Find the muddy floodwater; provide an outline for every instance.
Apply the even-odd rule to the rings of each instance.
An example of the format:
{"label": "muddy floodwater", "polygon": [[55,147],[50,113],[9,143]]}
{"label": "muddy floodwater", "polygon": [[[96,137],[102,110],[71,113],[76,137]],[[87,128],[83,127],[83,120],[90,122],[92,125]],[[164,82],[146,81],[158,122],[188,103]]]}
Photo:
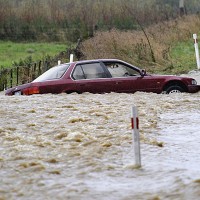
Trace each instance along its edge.
{"label": "muddy floodwater", "polygon": [[[148,93],[122,94],[113,93],[107,94],[72,94],[20,96],[5,96],[1,91],[0,98],[0,200],[51,199],[91,200],[95,199],[102,200],[131,200],[136,199],[153,200],[166,199],[187,200],[200,199],[200,92],[193,94],[175,94],[169,95]],[[142,167],[138,169],[134,167],[135,161],[132,141],[131,120],[131,109],[133,105],[138,107],[141,144],[141,155]],[[194,76],[200,85],[199,73],[193,73],[189,75]]]}

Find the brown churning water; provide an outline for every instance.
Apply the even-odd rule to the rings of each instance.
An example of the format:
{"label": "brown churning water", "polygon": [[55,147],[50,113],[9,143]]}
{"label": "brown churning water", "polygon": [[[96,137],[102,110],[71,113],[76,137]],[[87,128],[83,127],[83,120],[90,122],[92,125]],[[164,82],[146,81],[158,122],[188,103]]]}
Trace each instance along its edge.
{"label": "brown churning water", "polygon": [[[138,93],[132,94],[92,94],[86,93],[81,95],[75,94],[16,96],[9,97],[1,94],[0,121],[0,199],[100,199],[107,199],[111,200],[120,199],[198,199],[200,194],[200,159],[199,155],[200,149],[200,93],[192,94],[177,94],[169,95]],[[143,168],[135,170],[130,117],[130,109],[132,105],[137,105],[140,121],[141,155]]]}

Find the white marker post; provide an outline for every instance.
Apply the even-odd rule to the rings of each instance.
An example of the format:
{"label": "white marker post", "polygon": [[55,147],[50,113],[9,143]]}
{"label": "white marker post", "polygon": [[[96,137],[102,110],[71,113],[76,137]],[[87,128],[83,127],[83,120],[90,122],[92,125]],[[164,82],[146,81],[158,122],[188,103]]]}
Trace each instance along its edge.
{"label": "white marker post", "polygon": [[200,69],[200,64],[199,51],[198,45],[197,34],[193,34],[194,44],[195,49],[196,57],[197,68]]}
{"label": "white marker post", "polygon": [[58,60],[58,65],[60,65],[61,64],[61,60]]}
{"label": "white marker post", "polygon": [[133,141],[135,157],[135,166],[139,168],[141,167],[141,162],[140,145],[139,128],[139,121],[137,108],[134,105],[131,110],[131,117],[132,131]]}
{"label": "white marker post", "polygon": [[70,63],[73,62],[73,54],[70,54]]}

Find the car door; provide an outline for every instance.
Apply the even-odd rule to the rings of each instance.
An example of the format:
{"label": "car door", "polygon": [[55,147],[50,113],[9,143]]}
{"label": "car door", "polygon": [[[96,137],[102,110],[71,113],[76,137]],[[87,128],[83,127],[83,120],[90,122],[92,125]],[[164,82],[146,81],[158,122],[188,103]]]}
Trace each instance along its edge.
{"label": "car door", "polygon": [[164,82],[160,79],[154,76],[148,75],[144,76],[141,76],[141,77],[137,79],[138,91],[148,92],[152,92],[159,93],[162,91],[162,82]]}
{"label": "car door", "polygon": [[105,61],[107,62],[103,62],[106,68],[109,72],[112,78],[113,84],[113,92],[120,92],[129,93],[133,93],[139,90],[138,82],[141,78],[140,70],[136,68],[134,68],[125,63],[121,62],[111,61]]}
{"label": "car door", "polygon": [[113,87],[113,83],[107,72],[104,67],[105,66],[102,66],[100,62],[94,62],[90,63],[85,63],[76,65],[74,69],[72,74],[72,78],[75,82],[76,88],[77,91],[82,92],[100,93],[104,93],[111,92]]}

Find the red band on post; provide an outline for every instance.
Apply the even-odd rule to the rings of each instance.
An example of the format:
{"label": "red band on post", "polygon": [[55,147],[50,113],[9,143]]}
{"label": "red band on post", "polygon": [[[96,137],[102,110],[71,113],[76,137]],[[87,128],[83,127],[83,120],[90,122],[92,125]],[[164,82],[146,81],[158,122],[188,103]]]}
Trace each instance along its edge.
{"label": "red band on post", "polygon": [[[137,116],[136,119],[136,129],[139,129],[139,118]],[[134,125],[134,118],[131,118],[131,124],[133,130],[135,128]]]}
{"label": "red band on post", "polygon": [[138,130],[139,128],[139,118],[137,116],[136,120],[136,124],[137,122],[136,127]]}
{"label": "red band on post", "polygon": [[134,129],[134,119],[132,117],[131,120],[132,129]]}

